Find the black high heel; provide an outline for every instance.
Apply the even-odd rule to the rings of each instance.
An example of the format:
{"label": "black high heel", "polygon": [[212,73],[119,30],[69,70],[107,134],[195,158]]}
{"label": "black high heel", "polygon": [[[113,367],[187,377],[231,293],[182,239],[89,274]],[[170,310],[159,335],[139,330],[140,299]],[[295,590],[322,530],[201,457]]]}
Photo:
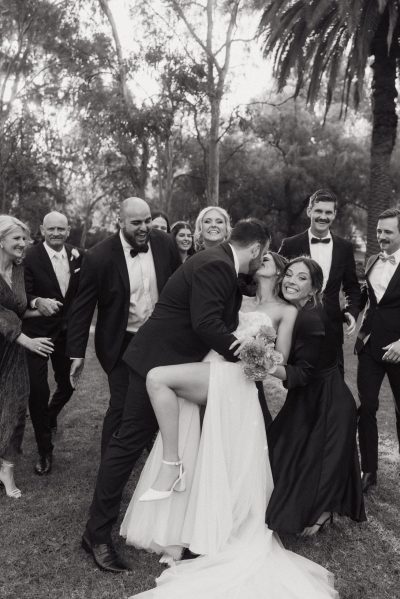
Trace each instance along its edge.
{"label": "black high heel", "polygon": [[329,516],[325,518],[322,522],[316,522],[316,526],[318,526],[318,532],[321,532],[326,523],[329,522],[331,526],[333,523],[333,512],[330,512]]}

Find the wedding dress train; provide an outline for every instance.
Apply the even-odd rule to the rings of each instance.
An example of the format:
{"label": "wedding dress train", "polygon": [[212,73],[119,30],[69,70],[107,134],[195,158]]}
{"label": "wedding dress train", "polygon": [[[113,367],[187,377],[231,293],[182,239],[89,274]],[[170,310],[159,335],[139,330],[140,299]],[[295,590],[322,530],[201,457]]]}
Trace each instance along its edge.
{"label": "wedding dress train", "polygon": [[[180,452],[187,474],[187,492],[175,493],[165,501],[142,503],[137,499],[152,483],[158,471],[162,455],[162,441],[159,435],[146,464],[121,527],[121,534],[127,538],[127,542],[138,547],[179,558],[183,546],[202,557],[175,563],[157,579],[157,587],[134,596],[135,599],[330,599],[339,597],[333,586],[333,576],[326,570],[313,562],[284,549],[277,535],[268,529],[265,523],[265,511],[273,486],[264,423],[255,384],[245,378],[239,364],[226,362],[212,351],[207,358],[210,362],[210,377],[207,404],[200,438],[198,407],[180,399]],[[263,313],[241,313],[241,327],[248,327],[250,321],[270,325],[270,320]]]}

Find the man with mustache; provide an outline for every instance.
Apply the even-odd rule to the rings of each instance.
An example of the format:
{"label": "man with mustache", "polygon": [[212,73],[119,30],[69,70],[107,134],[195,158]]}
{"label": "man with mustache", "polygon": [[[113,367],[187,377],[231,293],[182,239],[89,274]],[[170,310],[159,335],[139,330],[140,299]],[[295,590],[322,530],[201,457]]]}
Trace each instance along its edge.
{"label": "man with mustache", "polygon": [[50,392],[48,381],[48,357],[43,357],[31,352],[27,352],[30,382],[29,408],[39,453],[39,458],[34,468],[35,474],[46,475],[51,472],[53,451],[52,434],[57,428],[57,416],[74,392],[69,379],[70,360],[65,355],[67,321],[70,308],[78,287],[82,255],[81,251],[66,243],[70,230],[67,217],[59,212],[53,211],[45,215],[40,228],[44,241],[30,248],[25,258],[25,282],[27,298],[31,308],[38,310],[38,317],[23,320],[23,332],[31,337],[43,336],[51,337],[54,344],[54,351],[50,357],[56,382],[56,389],[49,404]]}
{"label": "man with mustache", "polygon": [[[343,321],[347,324],[347,335],[354,333],[360,308],[360,288],[357,277],[352,243],[330,232],[330,228],[336,218],[337,199],[334,193],[326,189],[319,189],[310,197],[307,214],[310,219],[310,228],[306,231],[283,240],[278,253],[289,259],[302,255],[310,256],[321,266],[324,276],[324,308],[336,331],[339,366],[343,373]],[[341,310],[340,299],[340,292],[342,288],[346,300],[345,307]]]}
{"label": "man with mustache", "polygon": [[382,252],[369,257],[366,267],[366,282],[363,288],[362,304],[366,307],[354,350],[358,355],[358,364],[357,383],[360,401],[358,426],[361,460],[363,489],[365,493],[377,483],[378,455],[378,434],[376,414],[379,406],[379,394],[383,379],[386,373],[394,397],[396,416],[397,435],[400,443],[400,321],[399,317],[400,303],[400,210],[392,208],[385,211],[378,216],[377,231],[377,239]]}

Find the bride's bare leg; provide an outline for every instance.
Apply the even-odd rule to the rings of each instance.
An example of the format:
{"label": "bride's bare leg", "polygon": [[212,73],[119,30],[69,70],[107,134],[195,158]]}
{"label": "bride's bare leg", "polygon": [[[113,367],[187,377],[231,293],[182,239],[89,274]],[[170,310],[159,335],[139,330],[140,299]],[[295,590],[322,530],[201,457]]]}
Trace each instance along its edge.
{"label": "bride's bare leg", "polygon": [[[180,458],[178,454],[179,422],[179,412],[178,397],[182,397],[189,401],[202,405],[206,403],[208,390],[210,365],[206,363],[194,363],[174,366],[166,366],[154,368],[148,373],[146,381],[147,390],[158,422],[163,442],[163,459],[170,462],[177,462]],[[179,467],[162,464],[158,476],[151,487],[157,490],[168,490],[177,478]]]}

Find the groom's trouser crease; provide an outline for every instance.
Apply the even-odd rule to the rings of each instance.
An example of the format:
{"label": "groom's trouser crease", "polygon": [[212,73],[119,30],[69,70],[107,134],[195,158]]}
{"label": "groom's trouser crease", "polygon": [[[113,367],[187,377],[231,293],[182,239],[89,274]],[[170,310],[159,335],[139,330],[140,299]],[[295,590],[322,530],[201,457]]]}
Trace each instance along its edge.
{"label": "groom's trouser crease", "polygon": [[147,393],[145,379],[130,370],[129,375],[129,384],[120,428],[111,438],[101,461],[87,527],[92,543],[106,543],[110,541],[112,527],[117,520],[123,491],[135,464],[144,449],[152,439],[158,428],[158,424]]}

